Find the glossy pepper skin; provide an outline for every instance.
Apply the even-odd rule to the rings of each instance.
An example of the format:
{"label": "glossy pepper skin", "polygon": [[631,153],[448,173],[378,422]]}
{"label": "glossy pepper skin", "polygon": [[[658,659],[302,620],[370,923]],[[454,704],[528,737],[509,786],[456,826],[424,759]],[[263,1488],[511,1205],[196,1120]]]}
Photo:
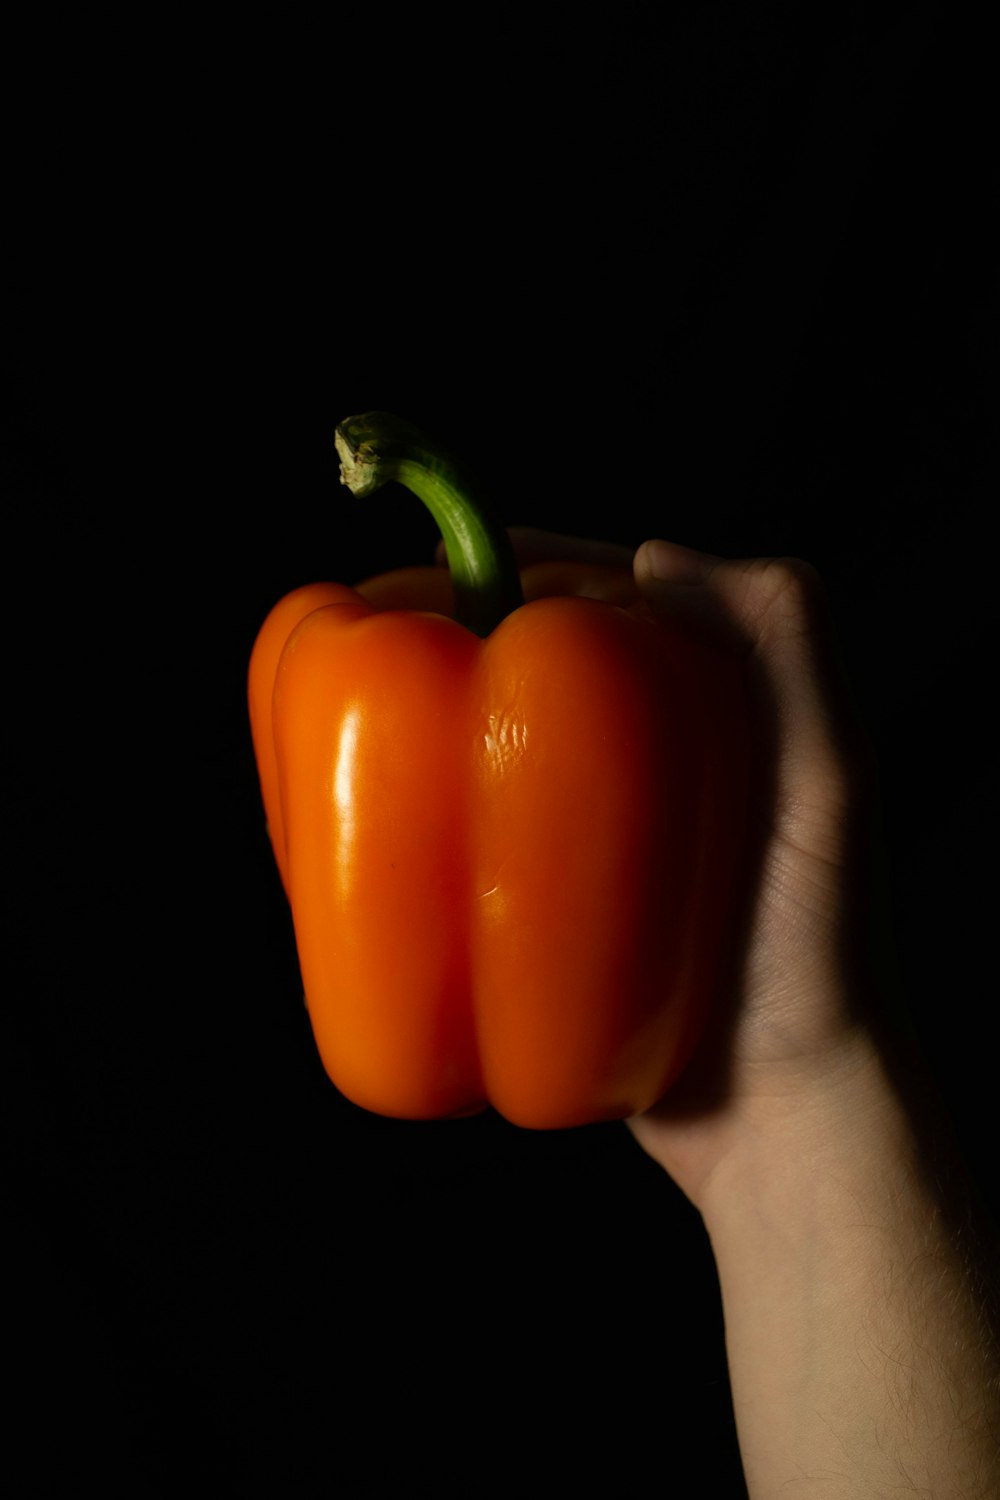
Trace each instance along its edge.
{"label": "glossy pepper skin", "polygon": [[[746,814],[747,735],[739,664],[631,606],[566,593],[533,599],[508,615],[484,638],[422,604],[443,586],[441,570],[408,570],[353,589],[330,582],[299,589],[275,606],[258,636],[249,672],[251,722],[269,831],[292,911],[308,1009],[321,1058],[333,1082],[351,1101],[381,1114],[416,1119],[466,1114],[490,1105],[521,1127],[556,1128],[625,1117],[653,1105],[685,1066],[709,1013],[730,931]],[[627,577],[590,568],[549,567],[538,584],[634,598]]]}

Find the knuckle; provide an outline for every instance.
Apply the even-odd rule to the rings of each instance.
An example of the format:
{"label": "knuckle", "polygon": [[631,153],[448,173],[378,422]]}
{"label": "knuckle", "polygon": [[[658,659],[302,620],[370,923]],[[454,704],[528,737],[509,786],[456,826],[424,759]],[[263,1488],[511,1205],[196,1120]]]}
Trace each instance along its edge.
{"label": "knuckle", "polygon": [[818,630],[826,620],[827,610],[826,591],[820,574],[812,564],[795,557],[778,557],[760,560],[755,581],[761,622],[766,626],[780,625],[784,632],[808,634]]}
{"label": "knuckle", "polygon": [[798,557],[781,556],[762,560],[762,582],[773,597],[790,597],[793,602],[811,600],[823,597],[825,592],[820,572],[810,563]]}

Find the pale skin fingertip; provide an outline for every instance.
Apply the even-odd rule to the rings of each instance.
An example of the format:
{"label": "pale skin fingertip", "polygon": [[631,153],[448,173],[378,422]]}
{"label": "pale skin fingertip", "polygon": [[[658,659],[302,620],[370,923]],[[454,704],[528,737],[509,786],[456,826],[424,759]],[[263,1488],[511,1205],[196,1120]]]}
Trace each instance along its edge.
{"label": "pale skin fingertip", "polygon": [[690,548],[660,539],[650,539],[642,544],[636,554],[634,562],[635,575],[637,584],[654,583],[695,586],[704,582],[718,563],[718,559]]}

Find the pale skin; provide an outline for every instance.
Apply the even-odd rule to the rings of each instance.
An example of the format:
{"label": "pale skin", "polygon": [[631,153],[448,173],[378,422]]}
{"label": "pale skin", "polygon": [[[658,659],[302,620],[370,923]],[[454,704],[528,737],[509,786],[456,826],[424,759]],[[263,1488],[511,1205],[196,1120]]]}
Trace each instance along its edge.
{"label": "pale skin", "polygon": [[635,552],[520,530],[512,535],[521,564],[552,557],[634,564],[636,584],[652,610],[712,635],[745,658],[755,720],[760,782],[758,844],[744,938],[721,1022],[665,1102],[628,1123],[641,1145],[667,1171],[703,1216],[717,1264],[723,1301],[729,1369],[746,1483],[752,1500],[857,1500],[914,1495],[942,1500],[994,1500],[1000,1493],[1000,1356],[995,1315],[996,1255],[977,1221],[971,1193],[932,1087],[891,1003],[892,967],[881,962],[878,887],[867,858],[873,829],[871,760],[843,683],[819,578],[804,564],[787,560],[722,561],[663,541],[647,542]]}

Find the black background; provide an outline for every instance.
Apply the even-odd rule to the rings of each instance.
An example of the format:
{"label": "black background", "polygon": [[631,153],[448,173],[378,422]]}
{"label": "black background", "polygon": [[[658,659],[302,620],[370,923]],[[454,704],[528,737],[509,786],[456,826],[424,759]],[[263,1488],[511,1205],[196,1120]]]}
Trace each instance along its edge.
{"label": "black background", "polygon": [[514,8],[461,23],[354,14],[329,30],[157,33],[111,38],[94,32],[23,40],[9,133],[14,171],[4,353],[4,501],[8,518],[6,683],[13,974],[4,1006],[14,1376],[20,1461],[42,1488],[90,1473],[129,1495],[173,1491],[197,1470],[225,1491],[413,1486],[468,1493],[508,1482],[535,1494],[577,1485],[628,1495],[696,1469],[700,1494],[740,1494],[713,1264],[698,1216],[619,1125],[536,1136],[493,1118],[423,1126],[376,1119],[341,1101],[318,1064],[302,1007],[291,928],[265,839],[245,714],[245,666],[257,627],[282,592],[318,577],[346,581],[431,556],[434,526],[401,491],[362,505],[338,486],[332,427],[347,414],[383,406],[439,432],[489,480],[506,520],[634,543],[654,533],[728,555],[800,554],[824,574],[858,703],[878,753],[900,965],[908,1001],[980,1185],[994,1209],[991,1044],[994,794],[991,385],[995,246],[986,229],[996,194],[985,43],[942,6],[622,5],[590,22],[566,7]]}

